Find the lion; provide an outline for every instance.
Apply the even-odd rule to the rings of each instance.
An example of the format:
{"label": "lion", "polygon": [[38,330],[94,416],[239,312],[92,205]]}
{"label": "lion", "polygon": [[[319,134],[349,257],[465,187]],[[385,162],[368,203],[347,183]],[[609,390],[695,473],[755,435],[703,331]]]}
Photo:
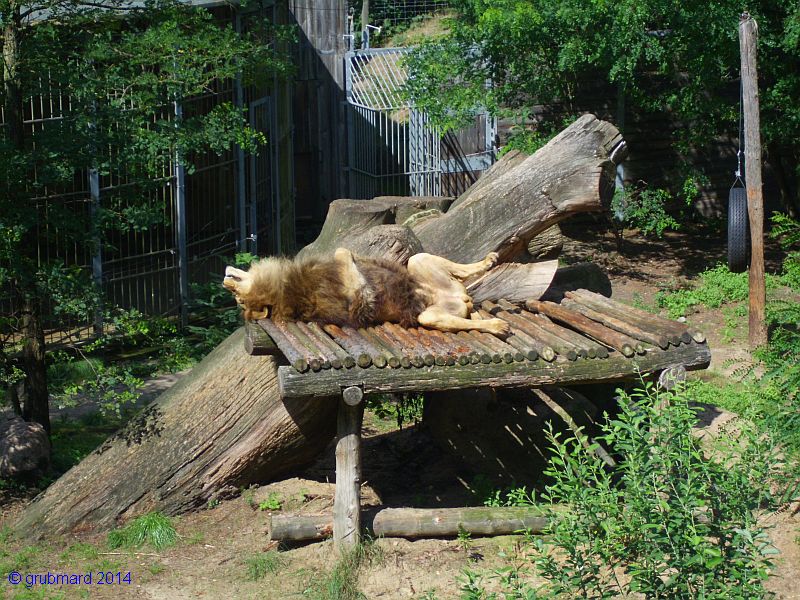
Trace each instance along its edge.
{"label": "lion", "polygon": [[285,258],[266,258],[252,264],[248,272],[228,266],[222,285],[232,292],[243,309],[245,320],[271,319],[293,321],[311,321],[358,328],[390,321],[405,327],[421,326],[452,332],[474,330],[500,335],[508,334],[510,328],[505,321],[495,318],[489,319],[469,318],[474,305],[464,286],[465,279],[483,274],[498,263],[498,253],[491,252],[481,261],[469,264],[457,264],[441,257],[425,253],[413,255],[405,266],[383,259],[357,256],[344,248],[338,248],[330,258],[289,259]]}

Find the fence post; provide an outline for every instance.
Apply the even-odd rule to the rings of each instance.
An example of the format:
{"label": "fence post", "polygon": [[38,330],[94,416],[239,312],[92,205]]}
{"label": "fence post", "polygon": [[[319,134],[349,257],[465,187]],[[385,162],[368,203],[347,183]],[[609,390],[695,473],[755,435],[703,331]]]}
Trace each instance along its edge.
{"label": "fence post", "polygon": [[90,219],[95,245],[95,247],[91,262],[93,283],[98,294],[98,304],[95,309],[94,320],[94,332],[97,336],[102,335],[103,327],[103,314],[102,310],[103,302],[103,289],[102,278],[103,274],[102,251],[102,241],[100,237],[97,220],[100,207],[100,179],[98,170],[95,168],[90,168],[88,174],[90,197]]}
{"label": "fence post", "polygon": [[[189,296],[188,285],[188,269],[186,219],[185,188],[185,170],[179,150],[175,152],[175,163],[174,167],[176,214],[177,244],[180,309],[180,319],[181,327],[185,327],[188,323],[188,300]],[[177,99],[174,103],[174,112],[177,123],[182,119],[182,106]]]}
{"label": "fence post", "polygon": [[741,70],[745,147],[745,175],[751,242],[751,259],[749,275],[749,348],[754,349],[767,343],[767,331],[765,313],[766,294],[765,287],[763,234],[764,211],[763,206],[760,125],[757,67],[757,22],[746,12],[741,15],[739,27],[741,62]]}

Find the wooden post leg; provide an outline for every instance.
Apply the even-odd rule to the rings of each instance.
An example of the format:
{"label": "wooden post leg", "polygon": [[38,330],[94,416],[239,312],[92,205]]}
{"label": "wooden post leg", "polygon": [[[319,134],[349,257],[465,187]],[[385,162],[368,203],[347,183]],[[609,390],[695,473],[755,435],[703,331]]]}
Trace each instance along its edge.
{"label": "wooden post leg", "polygon": [[333,530],[334,546],[339,550],[347,550],[357,545],[360,540],[361,514],[360,505],[361,467],[361,429],[364,409],[363,392],[358,386],[345,389],[339,407],[337,420],[336,471],[336,483],[333,512],[334,516]]}

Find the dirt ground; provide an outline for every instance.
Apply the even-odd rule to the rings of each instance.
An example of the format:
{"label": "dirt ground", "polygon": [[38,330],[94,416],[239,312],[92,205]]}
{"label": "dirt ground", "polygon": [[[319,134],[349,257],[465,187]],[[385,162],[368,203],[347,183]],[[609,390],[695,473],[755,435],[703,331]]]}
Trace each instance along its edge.
{"label": "dirt ground", "polygon": [[[111,552],[74,545],[80,542],[104,548],[104,536],[62,539],[32,549],[25,568],[28,573],[105,571],[131,573],[131,583],[61,588],[65,598],[124,598],[175,600],[193,598],[226,599],[317,597],[313,592],[337,560],[330,541],[281,548],[278,561],[264,577],[253,581],[248,575],[248,558],[278,548],[269,538],[270,508],[281,502],[281,513],[314,514],[332,510],[334,458],[331,446],[317,462],[296,477],[243,491],[240,497],[176,519],[180,542],[167,551]],[[398,430],[394,425],[368,414],[365,420],[364,463],[364,503],[397,506],[458,506],[478,503],[469,487],[477,474],[439,449],[422,428],[411,425]],[[361,571],[357,585],[367,599],[435,598],[461,598],[458,582],[465,568],[486,572],[502,566],[522,552],[518,536],[466,540],[426,540],[380,539],[374,542],[370,564]],[[626,302],[652,304],[658,289],[679,285],[724,258],[723,234],[671,233],[656,244],[631,235],[626,241],[626,256],[618,254],[612,236],[586,233],[593,228],[579,226],[564,231],[570,237],[562,255],[566,261],[591,260],[603,266],[612,278],[615,298]],[[800,598],[800,516],[796,505],[766,519],[772,541],[780,552],[775,571],[767,586],[779,598]],[[714,358],[709,372],[725,376],[726,359],[747,355],[741,340],[746,339],[746,322],[734,341],[723,339],[722,311],[703,310],[689,316],[689,321],[707,334]],[[708,410],[700,426],[711,434],[737,416],[718,410]],[[29,596],[2,580],[0,597],[58,598],[55,590],[38,588]],[[11,521],[26,502],[22,500],[1,506],[0,525]],[[768,270],[778,270],[780,255],[774,247],[769,249]],[[6,553],[25,551],[14,541],[6,542]]]}

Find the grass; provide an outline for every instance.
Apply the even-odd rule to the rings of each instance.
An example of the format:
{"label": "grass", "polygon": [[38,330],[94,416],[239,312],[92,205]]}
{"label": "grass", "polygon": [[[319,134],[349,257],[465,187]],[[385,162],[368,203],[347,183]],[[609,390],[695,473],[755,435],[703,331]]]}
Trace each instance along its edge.
{"label": "grass", "polygon": [[[718,265],[699,274],[697,283],[691,287],[680,289],[671,289],[663,290],[656,295],[656,303],[659,308],[666,309],[670,317],[675,319],[689,314],[694,307],[701,306],[712,309],[747,300],[749,296],[749,289],[748,272],[733,273],[724,265]],[[781,275],[766,274],[766,286],[768,291],[773,292],[781,288],[787,288],[796,292],[800,290],[795,279],[794,271],[787,267]]]}
{"label": "grass", "polygon": [[273,550],[251,556],[245,559],[245,563],[247,568],[247,576],[249,580],[254,581],[262,579],[268,574],[272,575],[277,574],[286,563],[285,559],[277,550]]}
{"label": "grass", "polygon": [[147,544],[156,550],[162,550],[175,544],[178,537],[171,519],[158,512],[152,512],[137,518],[124,527],[111,531],[108,535],[108,543],[111,548],[120,548],[135,549]]}
{"label": "grass", "polygon": [[380,562],[383,558],[382,553],[373,541],[366,540],[351,550],[343,553],[330,572],[312,580],[304,595],[313,600],[365,600],[366,596],[358,589],[358,579],[362,567],[371,562]]}

